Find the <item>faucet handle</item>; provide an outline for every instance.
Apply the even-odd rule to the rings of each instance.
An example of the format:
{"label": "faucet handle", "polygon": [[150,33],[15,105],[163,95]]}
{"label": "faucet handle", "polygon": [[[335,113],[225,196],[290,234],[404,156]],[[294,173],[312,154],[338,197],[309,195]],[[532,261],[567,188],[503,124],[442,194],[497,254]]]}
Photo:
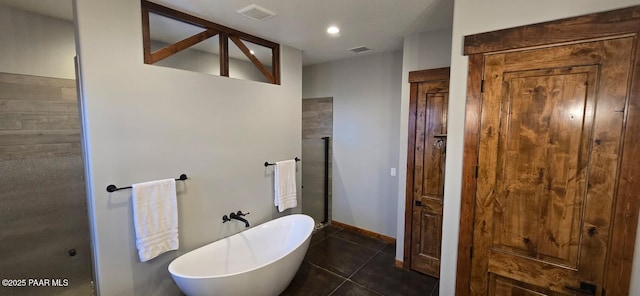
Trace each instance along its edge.
{"label": "faucet handle", "polygon": [[250,214],[249,212],[247,213],[241,213],[243,212],[239,210],[236,214],[238,216],[245,216]]}
{"label": "faucet handle", "polygon": [[222,218],[222,223],[225,223],[231,221],[231,219],[226,215],[225,214]]}

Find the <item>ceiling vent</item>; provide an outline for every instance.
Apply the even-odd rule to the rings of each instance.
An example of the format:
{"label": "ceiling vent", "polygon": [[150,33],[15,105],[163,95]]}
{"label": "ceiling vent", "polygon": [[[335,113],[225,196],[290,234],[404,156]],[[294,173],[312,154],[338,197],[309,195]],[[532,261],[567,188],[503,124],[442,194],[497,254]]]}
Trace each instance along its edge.
{"label": "ceiling vent", "polygon": [[349,51],[351,51],[355,53],[361,53],[370,51],[371,49],[368,48],[364,46],[359,46],[361,47],[357,47],[349,49]]}
{"label": "ceiling vent", "polygon": [[244,16],[255,20],[262,21],[263,21],[272,17],[276,15],[277,14],[267,9],[254,4],[248,6],[237,11],[239,13]]}

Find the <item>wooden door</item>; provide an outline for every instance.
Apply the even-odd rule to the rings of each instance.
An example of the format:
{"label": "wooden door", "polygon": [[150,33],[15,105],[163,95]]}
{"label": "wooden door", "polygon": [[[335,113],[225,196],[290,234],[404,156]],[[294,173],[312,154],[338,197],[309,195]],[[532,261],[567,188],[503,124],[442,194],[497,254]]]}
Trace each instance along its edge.
{"label": "wooden door", "polygon": [[604,273],[607,257],[618,182],[618,177],[626,116],[627,97],[634,41],[632,37],[488,55],[484,62],[484,91],[482,104],[472,262],[471,295],[603,295]]}
{"label": "wooden door", "polygon": [[411,204],[406,206],[411,209],[411,219],[410,268],[434,277],[439,277],[440,264],[444,183],[444,173],[446,149],[447,117],[449,80],[448,75],[448,68],[445,68],[446,76],[442,78],[443,69],[428,70],[420,73],[426,74],[433,73],[441,74],[435,76],[429,75],[423,76],[420,82],[413,82],[414,99],[411,105],[412,111],[415,116],[415,127],[412,131],[413,152],[408,161],[413,163],[412,182],[412,195]]}

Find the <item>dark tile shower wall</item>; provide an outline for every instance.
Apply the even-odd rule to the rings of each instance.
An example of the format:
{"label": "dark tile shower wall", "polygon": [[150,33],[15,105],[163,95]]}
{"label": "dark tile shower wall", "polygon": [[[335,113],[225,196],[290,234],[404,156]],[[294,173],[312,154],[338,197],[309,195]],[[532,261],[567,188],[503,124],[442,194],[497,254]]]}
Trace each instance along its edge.
{"label": "dark tile shower wall", "polygon": [[[303,161],[302,170],[302,182],[304,187],[302,190],[302,212],[313,217],[316,222],[321,222],[324,217],[324,179],[325,145],[323,137],[330,137],[330,146],[331,144],[333,133],[333,98],[318,98],[314,99],[303,99],[302,106],[302,157]],[[331,145],[329,151],[329,222],[331,219]]]}
{"label": "dark tile shower wall", "polygon": [[[91,255],[85,189],[83,164],[80,145],[80,131],[75,81],[71,80],[0,73],[0,226],[0,279],[50,279],[49,285],[53,285],[53,280],[68,280],[56,282],[64,287],[32,287],[10,288],[0,286],[0,295],[92,295]],[[71,249],[75,249],[75,256],[70,255]]]}

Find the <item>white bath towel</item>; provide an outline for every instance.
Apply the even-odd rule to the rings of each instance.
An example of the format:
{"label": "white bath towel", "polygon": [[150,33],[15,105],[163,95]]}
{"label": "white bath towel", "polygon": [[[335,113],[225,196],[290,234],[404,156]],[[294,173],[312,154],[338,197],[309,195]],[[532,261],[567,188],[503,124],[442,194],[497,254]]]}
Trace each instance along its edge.
{"label": "white bath towel", "polygon": [[167,251],[173,250],[177,250],[179,246],[178,235],[178,219],[177,208],[176,187],[174,178],[135,184],[132,185],[133,191],[132,202],[133,200],[133,216],[136,239],[136,245],[141,263],[147,261]]}
{"label": "white bath towel", "polygon": [[296,181],[296,164],[295,160],[288,160],[276,162],[274,173],[275,185],[274,183],[275,197],[274,202],[280,212],[281,212],[289,208],[293,208],[297,206]]}

